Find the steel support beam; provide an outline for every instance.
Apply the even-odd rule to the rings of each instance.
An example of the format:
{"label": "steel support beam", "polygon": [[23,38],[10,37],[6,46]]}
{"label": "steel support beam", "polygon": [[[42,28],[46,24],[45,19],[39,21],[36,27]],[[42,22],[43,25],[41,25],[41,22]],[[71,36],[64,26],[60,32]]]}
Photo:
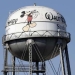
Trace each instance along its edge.
{"label": "steel support beam", "polygon": [[4,75],[7,75],[7,70],[6,72],[5,66],[7,66],[7,62],[8,56],[8,51],[9,50],[5,49],[5,53],[4,56],[5,54],[4,61]]}
{"label": "steel support beam", "polygon": [[15,75],[15,56],[12,55],[12,66],[13,68],[12,75]]}
{"label": "steel support beam", "polygon": [[[40,63],[36,62],[36,69],[39,70],[39,64]],[[39,75],[38,71],[36,74],[37,75]]]}
{"label": "steel support beam", "polygon": [[29,71],[30,75],[32,75],[32,44],[30,42],[28,46],[29,46]]}
{"label": "steel support beam", "polygon": [[68,75],[71,75],[70,63],[69,59],[68,48],[66,44],[65,52],[66,58],[66,62]]}
{"label": "steel support beam", "polygon": [[62,74],[65,75],[65,68],[64,61],[63,52],[61,48],[61,45],[60,48],[60,54],[61,62],[62,70]]}

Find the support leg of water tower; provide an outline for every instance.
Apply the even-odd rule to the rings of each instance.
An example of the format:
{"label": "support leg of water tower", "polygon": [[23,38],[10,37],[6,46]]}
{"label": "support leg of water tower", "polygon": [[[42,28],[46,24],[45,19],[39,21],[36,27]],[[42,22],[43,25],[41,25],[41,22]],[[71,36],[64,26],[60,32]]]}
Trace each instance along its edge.
{"label": "support leg of water tower", "polygon": [[[36,62],[36,66],[37,72],[39,69],[39,64],[40,63]],[[39,75],[38,71],[36,74],[37,75]]]}
{"label": "support leg of water tower", "polygon": [[62,71],[62,75],[65,75],[65,67],[63,54],[62,47],[62,40],[60,38],[58,41],[59,51],[60,49],[60,55],[61,63]]}
{"label": "support leg of water tower", "polygon": [[6,48],[5,53],[4,64],[4,75],[7,75],[7,72],[5,68],[7,65],[8,54],[8,50]]}
{"label": "support leg of water tower", "polygon": [[[46,61],[42,62],[42,70],[45,70],[46,68],[45,62]],[[43,74],[44,75],[46,75],[45,71]]]}
{"label": "support leg of water tower", "polygon": [[71,75],[70,63],[69,58],[68,50],[67,45],[65,49],[66,61],[67,69],[68,75]]}
{"label": "support leg of water tower", "polygon": [[28,46],[29,46],[29,71],[30,75],[32,75],[32,44],[30,42]]}
{"label": "support leg of water tower", "polygon": [[13,70],[12,75],[15,75],[15,56],[12,55],[12,64]]}
{"label": "support leg of water tower", "polygon": [[65,68],[64,61],[63,52],[61,48],[61,45],[60,48],[60,53],[61,61],[62,71],[63,75],[65,75]]}

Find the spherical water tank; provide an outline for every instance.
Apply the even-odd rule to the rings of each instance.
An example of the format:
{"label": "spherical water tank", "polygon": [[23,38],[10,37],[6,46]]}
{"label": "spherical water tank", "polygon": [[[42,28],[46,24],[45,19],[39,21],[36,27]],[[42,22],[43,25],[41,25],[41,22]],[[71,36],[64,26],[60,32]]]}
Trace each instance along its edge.
{"label": "spherical water tank", "polygon": [[48,60],[58,55],[59,54],[59,50],[57,50],[56,54],[52,56],[52,54],[56,45],[57,42],[59,38],[62,39],[62,49],[63,51],[66,45],[70,40],[69,33],[66,32],[66,22],[63,16],[58,12],[50,8],[42,6],[27,6],[22,8],[21,8],[17,10],[10,14],[6,24],[6,32],[5,43],[7,43],[8,44],[10,49],[9,50],[13,55],[21,59],[28,61],[29,59],[28,41],[29,40],[31,39],[32,40],[31,44],[32,42],[32,61],[36,62],[37,61],[41,61],[40,58],[39,58],[37,53],[35,49],[37,47],[44,60]]}

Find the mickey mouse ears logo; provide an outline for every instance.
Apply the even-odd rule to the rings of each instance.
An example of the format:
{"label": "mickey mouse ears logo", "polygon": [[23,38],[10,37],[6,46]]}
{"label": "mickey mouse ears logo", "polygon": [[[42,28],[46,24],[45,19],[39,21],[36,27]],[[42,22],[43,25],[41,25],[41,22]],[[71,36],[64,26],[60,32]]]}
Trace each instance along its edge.
{"label": "mickey mouse ears logo", "polygon": [[[36,25],[36,23],[31,21],[33,20],[33,17],[34,19],[33,15],[37,16],[35,17],[36,19],[39,13],[37,12],[39,11],[33,10],[31,11],[22,11],[20,16],[22,19],[25,15],[27,18],[26,17],[27,23],[25,27],[24,25],[23,29],[22,27],[23,31],[29,31],[29,29],[35,27]],[[34,14],[38,13],[37,14],[37,15]]]}

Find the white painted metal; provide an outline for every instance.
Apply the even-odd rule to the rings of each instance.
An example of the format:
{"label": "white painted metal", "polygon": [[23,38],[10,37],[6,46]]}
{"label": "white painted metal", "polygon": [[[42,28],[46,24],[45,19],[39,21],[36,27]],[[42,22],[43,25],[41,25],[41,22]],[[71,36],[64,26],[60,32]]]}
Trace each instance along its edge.
{"label": "white painted metal", "polygon": [[[7,34],[6,39],[7,37],[10,41],[10,39],[9,39],[12,34],[14,33],[16,35],[12,36],[11,40],[12,39],[16,39],[17,36],[18,38],[19,34],[20,36],[22,32],[26,33],[24,34],[19,38],[30,37],[30,32],[33,33],[35,31],[36,31],[40,34],[43,35],[45,31],[51,31],[49,32],[53,35],[59,36],[55,34],[58,30],[61,31],[66,32],[66,23],[64,18],[61,14],[54,10],[50,8],[42,6],[26,6],[28,7],[24,7],[17,10],[10,14],[10,15],[7,21],[6,26],[6,36]],[[32,35],[32,37],[38,37],[37,33],[33,34],[35,35]],[[44,35],[46,36],[46,35],[51,36],[51,35],[47,33],[48,34]],[[66,34],[63,35],[63,33],[60,34],[63,36]],[[54,31],[56,32],[51,32]]]}

